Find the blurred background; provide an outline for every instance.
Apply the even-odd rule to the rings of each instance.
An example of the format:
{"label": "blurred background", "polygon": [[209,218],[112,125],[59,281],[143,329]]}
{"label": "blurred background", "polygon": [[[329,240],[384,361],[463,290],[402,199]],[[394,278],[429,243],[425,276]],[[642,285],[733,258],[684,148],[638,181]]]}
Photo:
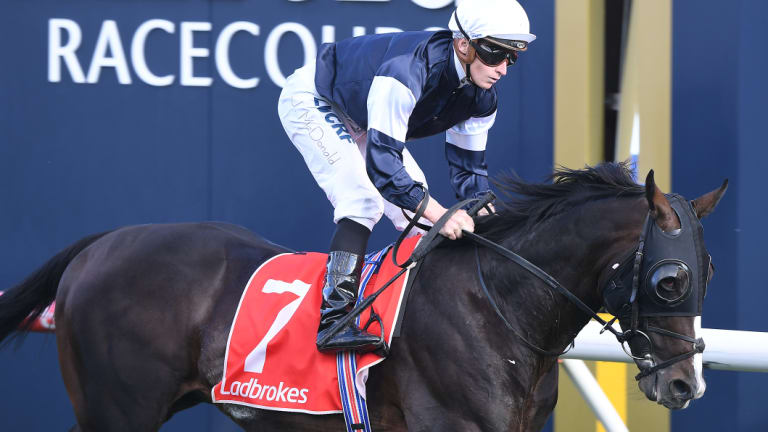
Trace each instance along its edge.
{"label": "blurred background", "polygon": [[[1,0],[0,11],[0,290],[10,288],[59,250],[87,234],[131,224],[218,220],[239,224],[293,249],[325,251],[333,229],[332,209],[279,124],[276,105],[284,78],[313,57],[319,44],[362,34],[446,27],[455,1],[445,0]],[[652,167],[661,188],[694,198],[730,179],[730,189],[715,213],[705,220],[706,239],[717,269],[704,306],[703,327],[768,332],[768,288],[762,273],[768,229],[761,221],[768,210],[761,180],[768,149],[764,135],[768,112],[768,49],[768,1],[752,0],[521,0],[537,39],[498,85],[500,96],[497,122],[490,132],[487,155],[491,175],[514,171],[529,181],[542,181],[558,165],[577,168],[607,160],[634,160],[641,180]],[[707,394],[684,411],[672,413],[646,400],[636,388],[634,365],[588,363],[631,430],[676,431],[768,430],[768,414],[764,407],[768,375],[706,370]],[[31,335],[20,349],[0,351],[0,431],[42,431],[69,429],[76,422],[59,373],[54,336]],[[431,193],[446,205],[453,201],[441,136],[409,143],[408,147],[427,175]],[[563,373],[560,401],[547,431],[596,431],[602,429]],[[199,406],[176,415],[162,431],[233,431],[239,429],[212,406]],[[396,232],[385,218],[373,233],[371,251],[395,240]]]}

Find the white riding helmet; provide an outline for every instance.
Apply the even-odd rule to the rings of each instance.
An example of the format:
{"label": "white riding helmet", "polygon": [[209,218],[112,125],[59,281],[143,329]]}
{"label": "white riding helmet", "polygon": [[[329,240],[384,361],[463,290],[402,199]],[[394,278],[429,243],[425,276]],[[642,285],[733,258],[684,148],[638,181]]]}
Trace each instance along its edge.
{"label": "white riding helmet", "polygon": [[[449,28],[455,34],[468,36],[472,39],[486,38],[505,48],[520,51],[527,50],[527,44],[535,40],[536,36],[530,33],[530,24],[526,12],[516,0],[464,0],[459,3],[449,22]],[[456,22],[458,16],[460,27]]]}

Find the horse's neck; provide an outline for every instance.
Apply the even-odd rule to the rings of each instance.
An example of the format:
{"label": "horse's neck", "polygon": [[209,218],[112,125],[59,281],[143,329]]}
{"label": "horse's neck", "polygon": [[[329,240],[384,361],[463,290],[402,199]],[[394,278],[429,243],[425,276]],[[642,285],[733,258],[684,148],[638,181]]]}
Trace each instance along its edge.
{"label": "horse's neck", "polygon": [[[600,275],[615,258],[622,255],[636,243],[642,224],[644,214],[638,201],[617,200],[587,204],[567,215],[556,217],[519,239],[512,238],[507,242],[510,248],[547,272],[594,311],[598,310],[602,304],[598,280]],[[523,334],[532,335],[530,342],[545,350],[556,351],[564,349],[587,323],[591,317],[564,296],[515,265],[506,264],[507,275],[499,275],[494,279],[523,280],[515,286],[498,290],[506,293],[507,313],[514,316]]]}

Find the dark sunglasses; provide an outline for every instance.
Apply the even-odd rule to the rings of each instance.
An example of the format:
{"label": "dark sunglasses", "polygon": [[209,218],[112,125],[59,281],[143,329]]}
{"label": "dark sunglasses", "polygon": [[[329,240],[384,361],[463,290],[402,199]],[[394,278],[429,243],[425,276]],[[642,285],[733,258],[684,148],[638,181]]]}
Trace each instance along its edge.
{"label": "dark sunglasses", "polygon": [[[507,62],[507,66],[511,66],[517,61],[518,55],[517,51],[513,50],[505,49],[491,42],[481,39],[476,42],[472,40],[464,30],[459,21],[457,11],[454,11],[454,16],[456,24],[461,32],[475,50],[477,55],[481,62],[487,66],[493,67],[497,66],[506,60]],[[516,42],[521,44],[524,42]]]}
{"label": "dark sunglasses", "polygon": [[517,51],[505,49],[489,42],[483,41],[482,39],[477,42],[469,41],[475,50],[477,55],[481,62],[488,66],[494,67],[500,64],[506,60],[508,66],[514,65],[518,58],[518,54]]}

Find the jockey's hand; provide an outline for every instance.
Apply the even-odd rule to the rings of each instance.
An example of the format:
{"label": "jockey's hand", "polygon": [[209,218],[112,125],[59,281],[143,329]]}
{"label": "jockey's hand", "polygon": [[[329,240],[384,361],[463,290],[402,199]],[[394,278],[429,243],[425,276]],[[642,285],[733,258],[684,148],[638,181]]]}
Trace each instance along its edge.
{"label": "jockey's hand", "polygon": [[[474,220],[469,216],[465,210],[460,209],[453,214],[440,230],[440,234],[451,240],[455,240],[462,237],[462,230],[466,230],[470,232],[474,231]],[[431,199],[428,204],[424,214],[424,217],[434,224],[446,213],[446,209],[439,204],[435,199]]]}
{"label": "jockey's hand", "polygon": [[465,210],[460,209],[455,212],[440,230],[440,234],[452,240],[458,239],[462,237],[462,229],[470,232],[474,232],[474,220],[469,216]]}
{"label": "jockey's hand", "polygon": [[496,213],[495,207],[492,202],[487,204],[487,205],[490,209],[490,213],[489,212],[486,207],[484,207],[478,212],[478,216],[487,216],[487,215]]}

